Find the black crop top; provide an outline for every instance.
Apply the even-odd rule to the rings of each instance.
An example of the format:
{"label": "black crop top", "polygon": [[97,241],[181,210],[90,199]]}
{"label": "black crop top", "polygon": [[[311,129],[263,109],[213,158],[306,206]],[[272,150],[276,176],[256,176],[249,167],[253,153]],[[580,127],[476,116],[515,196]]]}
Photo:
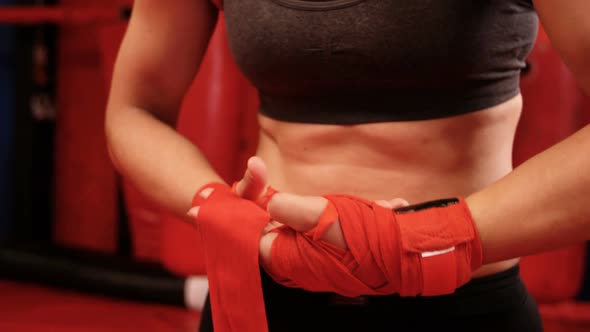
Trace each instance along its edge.
{"label": "black crop top", "polygon": [[333,124],[348,124],[440,118],[479,110],[496,105],[518,94],[520,72],[536,38],[538,19],[530,0],[326,0],[322,1],[296,0],[225,0],[223,6],[230,48],[238,66],[259,92],[262,114],[282,121]]}

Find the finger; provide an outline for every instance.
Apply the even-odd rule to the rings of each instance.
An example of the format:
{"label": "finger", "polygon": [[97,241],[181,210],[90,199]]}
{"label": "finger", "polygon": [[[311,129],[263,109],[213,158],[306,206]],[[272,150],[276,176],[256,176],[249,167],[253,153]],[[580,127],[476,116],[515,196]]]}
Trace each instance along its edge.
{"label": "finger", "polygon": [[[316,227],[327,206],[328,202],[324,197],[314,196],[302,196],[285,193],[277,193],[271,200],[269,204],[269,213],[272,218],[300,232],[306,232],[311,230]],[[340,225],[337,219],[335,222],[328,226],[322,234],[320,239],[326,241],[342,248],[348,248]]]}
{"label": "finger", "polygon": [[190,218],[196,219],[198,216],[200,208],[199,206],[194,206],[196,207],[192,207],[187,213],[187,216],[192,217]]}
{"label": "finger", "polygon": [[236,194],[246,199],[255,200],[261,196],[264,193],[267,186],[267,169],[265,163],[258,157],[253,157],[248,160],[247,168],[243,177],[238,183],[236,189]]}
{"label": "finger", "polygon": [[298,231],[304,232],[310,230],[317,225],[319,219],[327,205],[328,202],[325,198],[317,196],[302,196],[286,193],[278,193],[273,196],[269,203],[268,210],[271,217],[276,220]]}

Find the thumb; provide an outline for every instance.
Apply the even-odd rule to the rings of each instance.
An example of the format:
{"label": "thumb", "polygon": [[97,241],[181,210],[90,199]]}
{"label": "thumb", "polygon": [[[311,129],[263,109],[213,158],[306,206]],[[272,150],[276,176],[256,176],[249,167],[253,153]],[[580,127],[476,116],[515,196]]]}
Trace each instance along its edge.
{"label": "thumb", "polygon": [[241,197],[250,200],[256,200],[265,192],[268,182],[267,168],[263,160],[258,157],[251,157],[248,161],[247,168],[243,177],[237,184],[236,189],[236,194]]}
{"label": "thumb", "polygon": [[297,231],[305,232],[310,230],[318,224],[320,218],[328,203],[327,199],[317,196],[301,196],[288,193],[279,192],[273,196],[269,203],[268,208],[269,213],[272,219],[287,225]]}
{"label": "thumb", "polygon": [[[306,232],[311,230],[318,225],[322,216],[328,205],[328,201],[326,198],[317,196],[302,196],[286,193],[276,193],[269,202],[268,210],[272,219],[284,224],[299,232]],[[338,219],[325,230],[320,239],[329,242],[342,248],[347,248],[347,246]]]}

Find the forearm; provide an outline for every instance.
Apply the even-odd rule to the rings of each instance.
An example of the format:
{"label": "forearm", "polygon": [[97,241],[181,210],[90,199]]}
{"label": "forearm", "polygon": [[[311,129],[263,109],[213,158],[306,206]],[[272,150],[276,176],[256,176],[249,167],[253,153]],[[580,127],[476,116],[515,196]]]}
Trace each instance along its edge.
{"label": "forearm", "polygon": [[590,152],[590,126],[587,126],[574,135],[524,163],[498,182],[466,198],[480,234],[483,244],[484,264],[511,258],[528,255],[561,247],[574,243],[590,239]]}
{"label": "forearm", "polygon": [[124,177],[133,183],[136,188],[157,204],[180,216],[184,216],[191,206],[191,202],[196,190],[206,183],[214,181],[222,181],[197,148],[188,140],[178,133],[175,129],[156,118],[148,112],[130,107],[115,109],[107,113],[106,131],[110,154],[115,166]]}

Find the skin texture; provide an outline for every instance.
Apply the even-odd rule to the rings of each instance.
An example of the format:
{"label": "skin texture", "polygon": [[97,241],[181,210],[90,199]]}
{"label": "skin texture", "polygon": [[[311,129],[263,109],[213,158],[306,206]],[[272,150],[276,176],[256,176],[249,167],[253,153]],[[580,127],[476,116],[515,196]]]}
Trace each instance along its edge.
{"label": "skin texture", "polygon": [[141,0],[135,2],[128,29],[121,46],[115,66],[106,117],[105,127],[108,144],[113,162],[119,171],[150,199],[165,208],[182,215],[189,209],[196,189],[210,181],[222,181],[200,152],[192,143],[176,132],[174,127],[183,97],[198,70],[216,22],[217,11],[208,0],[177,0],[171,1]]}
{"label": "skin texture", "polygon": [[[522,100],[518,97],[489,109],[455,117],[407,123],[386,123],[349,126],[317,125],[285,123],[260,116],[261,138],[257,154],[266,164],[251,167],[249,183],[242,189],[246,198],[252,198],[267,182],[285,194],[276,196],[269,208],[276,220],[300,230],[313,226],[314,218],[323,208],[320,195],[328,193],[351,194],[374,200],[402,197],[412,203],[452,196],[466,197],[483,241],[485,262],[492,263],[475,272],[474,277],[501,271],[515,264],[515,260],[502,260],[552,249],[589,238],[590,160],[585,152],[590,146],[590,130],[588,126],[512,171],[512,142],[522,106]],[[222,181],[195,146],[174,131],[174,124],[182,98],[199,66],[215,23],[216,11],[206,0],[176,0],[169,2],[138,0],[117,61],[107,113],[106,132],[113,161],[117,168],[147,196],[166,209],[183,216],[190,209],[193,195],[203,184]],[[585,0],[573,0],[566,3],[555,0],[536,0],[535,4],[547,33],[584,90],[590,94],[590,69],[585,60],[590,58],[590,25],[585,13],[590,13],[590,4]],[[265,235],[261,244],[261,257],[266,258],[273,238]],[[335,226],[328,240],[337,242],[341,235]]]}

